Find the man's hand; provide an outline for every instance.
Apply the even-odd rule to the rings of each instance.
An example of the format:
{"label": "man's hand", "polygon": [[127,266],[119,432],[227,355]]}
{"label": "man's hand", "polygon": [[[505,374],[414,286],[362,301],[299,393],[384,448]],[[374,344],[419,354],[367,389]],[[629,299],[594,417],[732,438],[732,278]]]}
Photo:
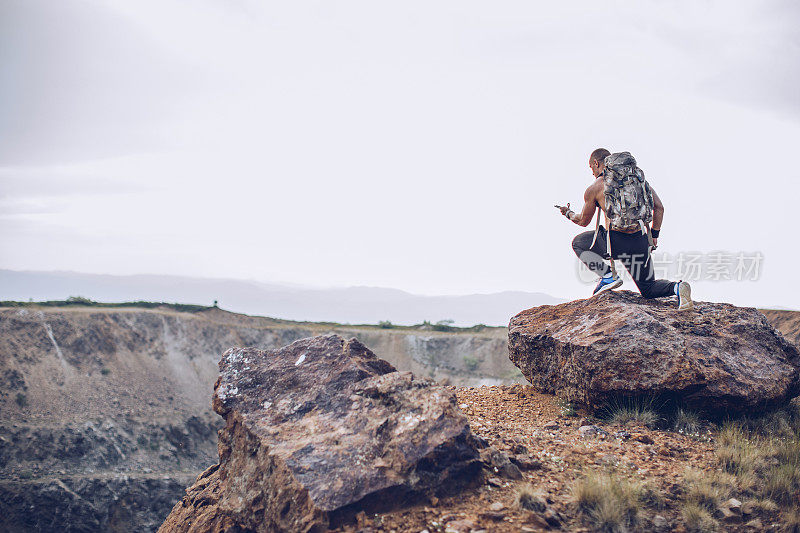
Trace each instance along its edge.
{"label": "man's hand", "polygon": [[654,238],[652,239],[653,245],[653,249],[657,248],[658,242],[658,238]]}
{"label": "man's hand", "polygon": [[570,209],[570,203],[566,203],[568,204],[565,206],[561,206],[555,205],[555,207],[559,209],[561,213],[561,214],[566,216],[566,214]]}

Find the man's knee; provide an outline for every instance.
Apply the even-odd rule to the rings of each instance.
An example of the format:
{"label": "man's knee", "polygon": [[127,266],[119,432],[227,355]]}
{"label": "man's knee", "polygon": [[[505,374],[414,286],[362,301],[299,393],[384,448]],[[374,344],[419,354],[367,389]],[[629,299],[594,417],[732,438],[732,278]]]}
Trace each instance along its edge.
{"label": "man's knee", "polygon": [[582,253],[590,249],[593,235],[591,234],[594,232],[585,232],[579,234],[573,239],[572,243],[572,247],[576,255],[580,257]]}

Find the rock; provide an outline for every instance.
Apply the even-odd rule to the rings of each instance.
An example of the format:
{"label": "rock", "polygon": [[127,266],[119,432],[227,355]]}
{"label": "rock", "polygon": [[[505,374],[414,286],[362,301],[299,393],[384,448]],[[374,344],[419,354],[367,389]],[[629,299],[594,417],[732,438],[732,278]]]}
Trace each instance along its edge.
{"label": "rock", "polygon": [[632,439],[636,441],[640,442],[644,444],[653,444],[654,442],[652,438],[648,435],[639,433],[641,434],[636,434],[632,436]]}
{"label": "rock", "polygon": [[598,458],[597,462],[600,464],[613,466],[619,463],[619,457],[612,454],[603,454]]}
{"label": "rock", "polygon": [[671,530],[668,520],[664,517],[660,515],[655,515],[652,520],[652,526],[654,533],[665,533]]}
{"label": "rock", "polygon": [[519,454],[508,457],[520,470],[537,470],[542,468],[542,462],[538,459],[528,454]]}
{"label": "rock", "polygon": [[489,507],[490,511],[491,511],[497,512],[502,510],[506,507],[505,506],[502,502],[493,502]]}
{"label": "rock", "polygon": [[747,522],[745,525],[749,528],[751,528],[757,531],[762,531],[764,530],[764,526],[761,520],[757,518]]}
{"label": "rock", "polygon": [[163,523],[160,532],[236,530],[316,532],[351,521],[358,512],[372,513],[423,500],[431,494],[449,494],[479,480],[480,460],[465,416],[459,411],[455,394],[431,380],[396,371],[392,365],[380,359],[354,338],[348,342],[334,334],[299,340],[274,352],[250,348],[229,350],[223,355],[212,403],[216,412],[225,418],[226,425],[219,433],[219,465],[202,474]]}
{"label": "rock", "polygon": [[748,516],[753,514],[754,510],[753,506],[751,502],[744,502],[741,507],[741,512],[743,516]]}
{"label": "rock", "polygon": [[538,529],[550,529],[550,524],[541,516],[535,512],[531,512],[526,518],[526,523],[531,525]]}
{"label": "rock", "polygon": [[498,478],[494,477],[490,477],[487,481],[488,484],[498,488],[503,486],[503,482]]}
{"label": "rock", "polygon": [[487,448],[480,450],[481,461],[488,466],[493,469],[498,473],[508,478],[518,480],[524,477],[518,466],[511,462],[508,456],[503,452],[497,449],[492,445]]}
{"label": "rock", "polygon": [[579,434],[581,438],[588,438],[603,435],[608,433],[598,426],[594,425],[588,425],[579,427]]}
{"label": "rock", "polygon": [[548,507],[543,514],[543,517],[550,526],[555,528],[559,528],[561,524],[561,520],[557,512],[552,509],[553,508]]}
{"label": "rock", "polygon": [[735,498],[731,498],[726,501],[724,505],[735,514],[740,515],[742,514],[742,502]]}
{"label": "rock", "polygon": [[471,520],[465,519],[455,520],[447,523],[445,529],[445,533],[467,533],[474,529],[475,525]]}
{"label": "rock", "polygon": [[718,519],[724,522],[729,523],[733,523],[741,521],[741,516],[722,504],[714,511],[713,516]]}
{"label": "rock", "polygon": [[505,518],[505,514],[501,512],[490,511],[480,512],[479,515],[480,517],[486,519],[496,521],[501,521]]}
{"label": "rock", "polygon": [[742,308],[727,304],[696,302],[694,312],[677,312],[674,301],[644,299],[628,291],[609,291],[594,298],[550,306],[542,306],[523,311],[512,318],[509,325],[509,357],[536,389],[542,392],[560,395],[595,408],[618,397],[680,399],[688,408],[708,412],[752,412],[783,403],[800,394],[800,355],[798,349],[770,326],[765,316],[754,308]]}
{"label": "rock", "polygon": [[543,426],[543,429],[551,431],[554,431],[559,429],[559,424],[555,422],[551,422],[546,424]]}
{"label": "rock", "polygon": [[529,454],[529,452],[528,448],[524,445],[520,443],[514,443],[511,448],[512,453],[518,455],[525,455]]}

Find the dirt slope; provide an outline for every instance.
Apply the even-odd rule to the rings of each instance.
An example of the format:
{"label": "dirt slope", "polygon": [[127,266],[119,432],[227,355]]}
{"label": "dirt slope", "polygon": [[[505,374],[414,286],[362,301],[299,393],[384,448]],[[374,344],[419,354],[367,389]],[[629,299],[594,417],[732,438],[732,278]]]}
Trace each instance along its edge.
{"label": "dirt slope", "polygon": [[765,310],[760,311],[765,314],[770,323],[783,334],[786,339],[791,341],[800,347],[800,311]]}

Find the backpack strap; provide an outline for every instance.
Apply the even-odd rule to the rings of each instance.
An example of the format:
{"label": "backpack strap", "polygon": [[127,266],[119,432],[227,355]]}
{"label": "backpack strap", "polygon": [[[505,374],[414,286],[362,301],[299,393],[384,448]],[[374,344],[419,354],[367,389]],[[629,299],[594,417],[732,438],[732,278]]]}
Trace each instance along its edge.
{"label": "backpack strap", "polygon": [[[611,243],[611,232],[610,225],[608,217],[606,217],[606,223],[608,227],[606,229],[606,238],[607,252],[609,256],[610,266],[613,278],[617,278],[618,276],[616,271],[615,264],[612,252]],[[598,221],[599,223],[599,216]]]}
{"label": "backpack strap", "polygon": [[598,234],[600,218],[601,217],[602,209],[599,209],[599,205],[598,207],[598,211],[596,219],[596,226],[595,228],[593,240],[590,246],[590,248],[592,248],[596,242]]}

